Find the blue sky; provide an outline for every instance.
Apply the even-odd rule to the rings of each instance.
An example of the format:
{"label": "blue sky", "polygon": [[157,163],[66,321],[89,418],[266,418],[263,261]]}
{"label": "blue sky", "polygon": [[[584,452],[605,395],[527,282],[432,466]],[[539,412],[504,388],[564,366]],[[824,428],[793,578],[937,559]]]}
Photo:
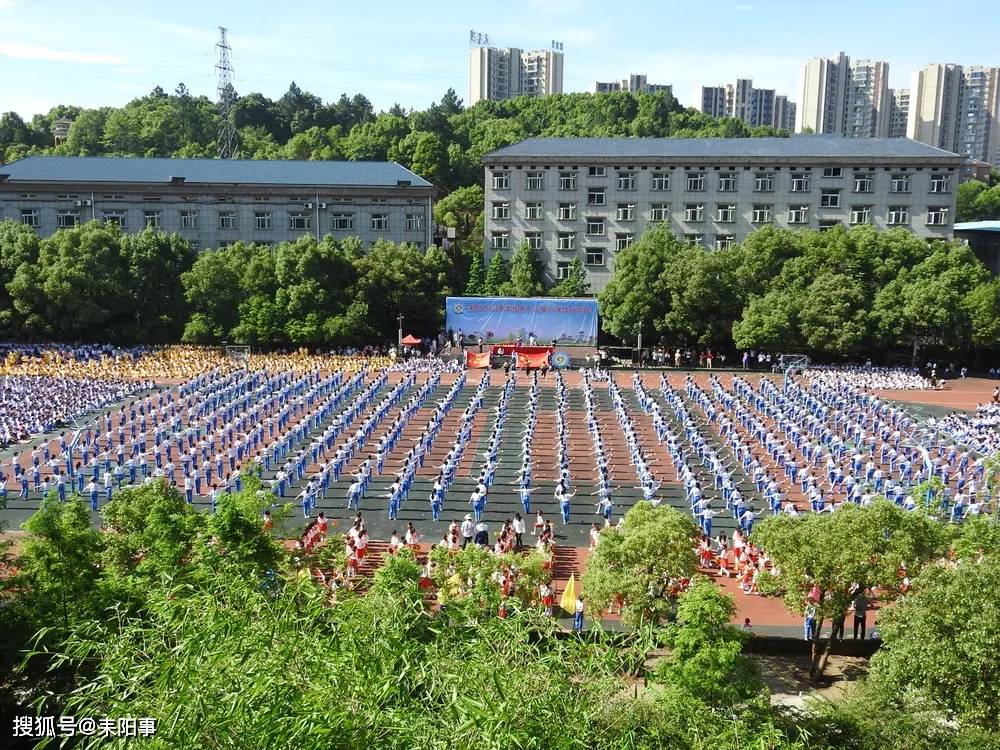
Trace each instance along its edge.
{"label": "blue sky", "polygon": [[1000,50],[995,43],[996,5],[984,0],[962,0],[945,5],[927,0],[838,0],[834,2],[787,2],[783,0],[625,0],[615,3],[592,0],[425,1],[359,3],[340,0],[279,2],[218,0],[153,2],[146,0],[0,0],[0,111],[15,110],[28,117],[61,102],[85,106],[120,105],[159,84],[169,91],[182,81],[195,93],[214,97],[214,45],[219,24],[230,28],[237,91],[281,96],[291,80],[327,100],[361,91],[381,110],[397,102],[407,107],[424,107],[451,86],[466,99],[468,30],[487,32],[495,46],[547,47],[553,39],[565,44],[565,91],[586,91],[595,79],[612,80],[633,72],[646,73],[651,82],[671,83],[681,103],[697,106],[700,85],[725,83],[741,75],[798,100],[801,70],[808,57],[838,53],[888,60],[891,86],[908,86],[912,71],[929,61],[1000,65]]}

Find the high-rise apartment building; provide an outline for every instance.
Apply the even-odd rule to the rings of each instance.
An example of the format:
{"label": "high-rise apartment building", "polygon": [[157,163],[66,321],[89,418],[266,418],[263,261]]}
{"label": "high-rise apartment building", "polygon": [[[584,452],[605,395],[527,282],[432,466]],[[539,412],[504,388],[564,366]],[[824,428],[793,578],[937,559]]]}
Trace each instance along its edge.
{"label": "high-rise apartment building", "polygon": [[[752,79],[738,79],[735,83],[722,86],[702,86],[701,112],[716,117],[727,117],[742,120],[752,127],[763,126],[786,127],[785,120],[790,105],[794,111],[794,104],[790,104],[785,96],[776,96],[774,89],[759,89],[753,87]],[[779,111],[778,99],[782,100]]]}
{"label": "high-rise apartment building", "polygon": [[520,96],[541,96],[563,93],[563,52],[559,50],[543,50],[525,51],[518,48],[473,47],[469,52],[469,104],[484,100],[502,100]]}
{"label": "high-rise apartment building", "polygon": [[884,137],[888,135],[891,105],[888,84],[888,62],[868,60],[852,60],[842,52],[835,58],[815,58],[806,62],[797,129],[800,133],[807,129],[818,134],[830,134],[851,137]]}
{"label": "high-rise apartment building", "polygon": [[649,84],[646,74],[630,74],[629,78],[607,82],[595,82],[591,93],[609,93],[623,91],[630,93],[652,93],[661,92],[672,93],[672,86],[668,84]]}
{"label": "high-rise apartment building", "polygon": [[1000,166],[1000,124],[996,121],[1000,115],[1000,68],[977,66],[964,67],[956,64],[931,64],[914,73],[911,89],[911,108],[906,137],[965,155],[970,158]]}
{"label": "high-rise apartment building", "polygon": [[893,138],[899,138],[906,137],[907,126],[910,102],[910,89],[890,89],[890,96],[891,102],[890,107],[889,126],[888,137]]}
{"label": "high-rise apartment building", "polygon": [[790,102],[787,96],[783,95],[776,95],[774,99],[774,127],[790,131],[794,130],[795,126],[797,106],[794,102]]}

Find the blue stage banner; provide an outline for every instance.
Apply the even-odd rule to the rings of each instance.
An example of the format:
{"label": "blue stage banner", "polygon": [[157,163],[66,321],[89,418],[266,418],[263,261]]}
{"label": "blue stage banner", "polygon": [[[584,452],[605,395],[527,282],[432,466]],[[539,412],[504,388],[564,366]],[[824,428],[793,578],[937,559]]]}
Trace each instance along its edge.
{"label": "blue stage banner", "polygon": [[447,297],[446,302],[446,324],[449,331],[460,334],[466,343],[475,342],[481,336],[484,343],[514,342],[519,340],[526,345],[533,336],[538,345],[571,345],[594,346],[597,340],[598,308],[596,299],[559,298]]}

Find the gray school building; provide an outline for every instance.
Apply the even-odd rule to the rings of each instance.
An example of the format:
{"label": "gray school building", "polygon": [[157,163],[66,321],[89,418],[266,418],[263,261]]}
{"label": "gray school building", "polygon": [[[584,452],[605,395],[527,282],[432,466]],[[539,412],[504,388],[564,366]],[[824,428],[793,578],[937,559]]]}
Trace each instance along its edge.
{"label": "gray school building", "polygon": [[432,200],[436,189],[430,183],[395,162],[360,162],[32,156],[0,166],[0,219],[13,219],[33,227],[42,237],[89,220],[114,222],[130,233],[152,226],[168,233],[178,233],[200,249],[215,248],[241,241],[271,245],[310,234],[320,238],[328,234],[336,238],[359,237],[366,248],[380,239],[428,248],[433,238]]}
{"label": "gray school building", "polygon": [[964,157],[911,140],[800,135],[787,138],[531,138],[484,155],[486,262],[499,252],[509,256],[523,240],[537,249],[549,284],[563,277],[575,256],[583,261],[592,293],[601,291],[613,274],[615,254],[634,242],[650,224],[666,223],[679,238],[718,249],[728,248],[762,226],[823,229],[866,224],[882,229],[901,227],[929,240],[952,238],[956,190]]}

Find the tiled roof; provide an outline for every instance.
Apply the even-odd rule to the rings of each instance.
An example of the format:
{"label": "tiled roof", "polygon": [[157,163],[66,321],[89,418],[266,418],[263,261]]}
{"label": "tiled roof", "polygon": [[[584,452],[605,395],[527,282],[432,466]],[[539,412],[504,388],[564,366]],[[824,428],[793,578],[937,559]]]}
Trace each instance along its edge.
{"label": "tiled roof", "polygon": [[0,166],[0,175],[7,174],[9,182],[29,181],[83,183],[133,183],[166,184],[173,178],[184,177],[184,184],[281,185],[396,187],[399,181],[408,181],[414,187],[433,187],[427,181],[395,162],[344,161],[239,160],[151,158],[31,156]]}
{"label": "tiled roof", "polygon": [[735,158],[739,157],[780,158],[815,158],[832,157],[876,159],[881,158],[914,158],[943,157],[960,160],[961,156],[915,141],[902,138],[847,138],[832,136],[797,135],[787,138],[531,138],[484,155],[484,161],[495,161],[507,158],[570,158],[601,157],[642,158]]}

